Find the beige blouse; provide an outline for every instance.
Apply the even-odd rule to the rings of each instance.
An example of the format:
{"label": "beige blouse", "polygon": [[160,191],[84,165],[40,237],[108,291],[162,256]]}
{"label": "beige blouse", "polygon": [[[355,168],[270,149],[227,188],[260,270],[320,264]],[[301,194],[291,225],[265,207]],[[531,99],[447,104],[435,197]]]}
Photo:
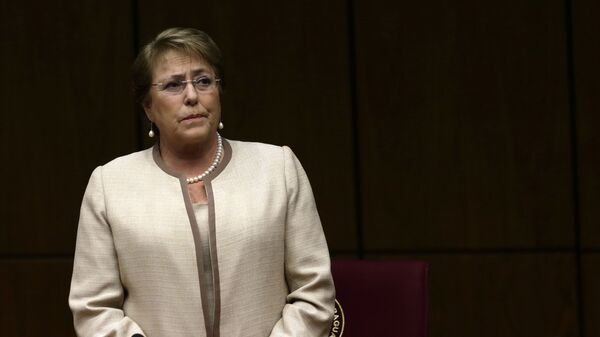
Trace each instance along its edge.
{"label": "beige blouse", "polygon": [[208,314],[211,324],[214,324],[214,310],[215,306],[214,301],[214,290],[213,273],[210,252],[209,232],[208,215],[208,204],[195,203],[193,205],[194,211],[200,234],[199,238],[202,246],[204,273],[204,280],[207,290],[206,303],[207,301],[209,310]]}

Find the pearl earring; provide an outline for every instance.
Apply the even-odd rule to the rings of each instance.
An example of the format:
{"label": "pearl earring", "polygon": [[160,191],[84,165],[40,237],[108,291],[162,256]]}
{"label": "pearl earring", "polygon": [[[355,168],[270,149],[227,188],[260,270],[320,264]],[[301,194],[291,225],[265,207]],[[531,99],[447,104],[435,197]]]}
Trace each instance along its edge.
{"label": "pearl earring", "polygon": [[218,129],[221,130],[224,128],[224,124],[221,122],[219,122]]}
{"label": "pearl earring", "polygon": [[151,126],[149,131],[148,134],[149,137],[152,138],[156,135],[155,134],[153,130],[153,124],[151,121]]}

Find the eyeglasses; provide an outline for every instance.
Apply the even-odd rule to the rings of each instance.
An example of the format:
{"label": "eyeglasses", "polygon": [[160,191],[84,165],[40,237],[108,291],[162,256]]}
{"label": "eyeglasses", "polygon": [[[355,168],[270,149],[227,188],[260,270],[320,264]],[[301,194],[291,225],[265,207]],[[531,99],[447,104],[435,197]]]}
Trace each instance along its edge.
{"label": "eyeglasses", "polygon": [[172,80],[165,82],[153,83],[152,86],[156,86],[158,90],[170,95],[177,95],[182,93],[187,86],[188,83],[191,83],[197,91],[202,92],[207,92],[213,90],[220,81],[220,79],[207,76],[202,76],[197,78],[189,80]]}

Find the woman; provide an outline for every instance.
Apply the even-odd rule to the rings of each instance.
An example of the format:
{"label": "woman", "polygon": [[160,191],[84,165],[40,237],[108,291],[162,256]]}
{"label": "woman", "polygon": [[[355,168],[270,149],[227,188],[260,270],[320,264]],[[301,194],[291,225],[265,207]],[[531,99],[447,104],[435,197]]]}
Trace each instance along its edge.
{"label": "woman", "polygon": [[328,250],[307,177],[300,163],[289,148],[263,144],[224,140],[216,131],[222,127],[220,100],[222,73],[221,57],[217,45],[204,33],[194,29],[173,28],[162,32],[140,52],[133,66],[135,93],[151,123],[150,136],[158,136],[158,142],[153,148],[121,157],[95,169],[92,174],[82,202],[69,303],[73,312],[75,328],[79,336],[133,336],[137,334],[148,337],[189,336],[326,336],[330,327],[334,304],[334,289],[330,271]]}

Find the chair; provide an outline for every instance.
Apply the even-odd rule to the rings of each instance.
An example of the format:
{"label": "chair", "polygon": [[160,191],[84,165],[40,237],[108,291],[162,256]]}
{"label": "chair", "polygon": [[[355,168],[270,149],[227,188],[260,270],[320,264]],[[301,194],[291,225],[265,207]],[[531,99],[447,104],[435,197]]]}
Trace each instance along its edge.
{"label": "chair", "polygon": [[[342,307],[344,320],[343,334],[339,331],[331,336],[353,337],[357,336],[364,337],[376,336],[381,337],[427,337],[428,291],[427,287],[428,277],[428,264],[421,261],[407,261],[341,260],[332,260],[332,272],[336,289],[336,297]],[[334,325],[340,323],[334,321]]]}

